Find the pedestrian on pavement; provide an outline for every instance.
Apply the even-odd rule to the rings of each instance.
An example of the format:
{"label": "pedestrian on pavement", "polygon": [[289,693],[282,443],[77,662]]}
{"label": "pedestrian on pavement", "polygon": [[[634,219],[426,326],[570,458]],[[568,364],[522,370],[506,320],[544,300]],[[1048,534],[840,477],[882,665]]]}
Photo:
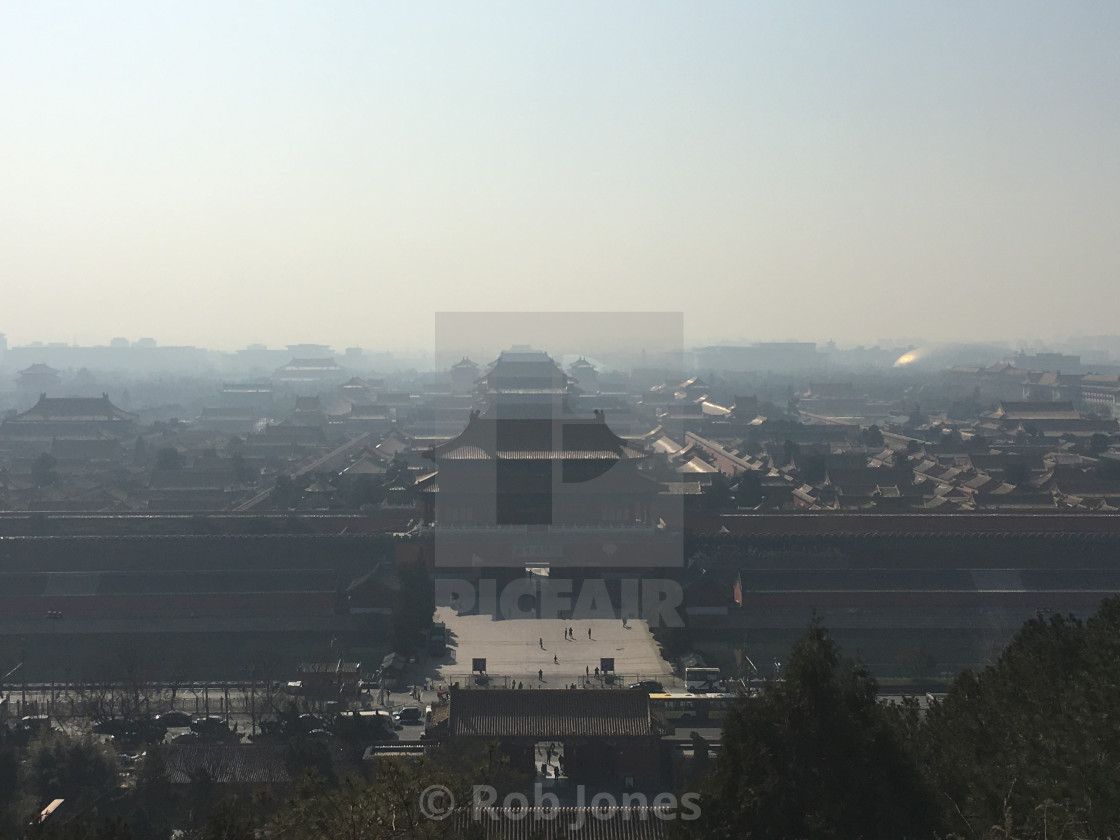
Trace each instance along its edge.
{"label": "pedestrian on pavement", "polygon": [[544,648],[543,643],[543,638],[539,638],[539,643],[540,647],[543,651]]}
{"label": "pedestrian on pavement", "polygon": [[554,664],[558,664],[558,656],[554,654]]}
{"label": "pedestrian on pavement", "polygon": [[589,666],[585,666],[585,676],[590,676],[590,671]]}
{"label": "pedestrian on pavement", "polygon": [[520,680],[518,683],[518,688],[519,690],[523,689],[523,684]]}
{"label": "pedestrian on pavement", "polygon": [[592,637],[592,631],[590,627],[588,629],[588,639],[590,640]]}
{"label": "pedestrian on pavement", "polygon": [[543,682],[543,669],[539,669],[538,674],[538,679]]}
{"label": "pedestrian on pavement", "polygon": [[574,629],[570,627],[568,629],[569,638],[570,636],[574,641]]}
{"label": "pedestrian on pavement", "polygon": [[599,675],[599,669],[600,668],[596,667],[595,671],[595,675],[598,679]]}

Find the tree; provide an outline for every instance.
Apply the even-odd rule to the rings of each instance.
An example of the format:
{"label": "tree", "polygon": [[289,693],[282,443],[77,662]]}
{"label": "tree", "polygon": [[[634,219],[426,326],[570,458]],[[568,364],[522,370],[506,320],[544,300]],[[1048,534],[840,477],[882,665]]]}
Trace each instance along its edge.
{"label": "tree", "polygon": [[877,425],[873,424],[866,429],[860,431],[860,439],[862,444],[869,447],[882,447],[884,444],[884,439],[881,430]]}
{"label": "tree", "polygon": [[758,471],[751,470],[741,473],[737,478],[737,484],[735,489],[736,503],[741,507],[755,507],[760,504],[764,497],[761,480]]}
{"label": "tree", "polygon": [[171,832],[170,814],[167,806],[173,799],[172,785],[168,779],[162,750],[156,746],[147,750],[138,768],[135,790],[135,807],[130,816],[130,823],[137,837],[168,837]]}
{"label": "tree", "polygon": [[814,619],[804,637],[795,644],[784,681],[769,681],[758,695],[743,699],[729,714],[712,771],[699,783],[701,818],[682,827],[691,836],[730,838],[810,838],[824,840],[851,838],[894,840],[928,835],[935,823],[934,798],[921,779],[885,709],[876,702],[877,684],[863,665],[844,659],[818,619]]}
{"label": "tree", "polygon": [[690,737],[693,753],[688,769],[689,779],[699,779],[709,772],[711,767],[711,758],[708,741],[697,732],[693,731]]}
{"label": "tree", "polygon": [[[19,767],[20,762],[15,747],[6,745],[0,742],[0,816],[5,812],[9,801],[16,793]],[[0,836],[4,836],[1,829]],[[0,826],[2,826],[2,820],[0,820]]]}
{"label": "tree", "polygon": [[441,798],[422,799],[420,795],[438,786],[449,791],[454,803],[471,803],[472,785],[490,785],[501,793],[526,790],[528,779],[514,770],[496,742],[477,747],[449,744],[442,748],[438,762],[427,757],[416,760],[381,758],[373,762],[369,782],[350,776],[334,787],[311,774],[300,781],[295,795],[269,822],[260,836],[299,840],[328,837],[350,840],[381,840],[385,838],[476,838],[489,834],[483,823],[470,819],[469,812],[444,820],[424,815],[424,806],[436,809],[451,803]]}
{"label": "tree", "polygon": [[385,486],[377,475],[358,475],[355,480],[343,483],[340,489],[346,507],[356,509],[368,504],[377,505],[385,499]]}
{"label": "tree", "polygon": [[235,481],[240,484],[250,484],[255,483],[257,476],[257,471],[248,464],[240,453],[235,453],[230,457],[231,468],[233,472]]}
{"label": "tree", "polygon": [[1111,481],[1120,480],[1120,459],[1110,458],[1101,458],[1095,468],[1095,472],[1098,478]]}
{"label": "tree", "polygon": [[406,655],[415,654],[419,650],[422,634],[431,626],[435,607],[434,585],[421,561],[399,563],[397,572],[400,585],[399,595],[393,616],[394,620],[394,640],[396,652]]}
{"label": "tree", "polygon": [[290,509],[296,506],[302,494],[296,486],[293,478],[289,475],[282,473],[277,475],[270,499],[271,503],[275,508]]}
{"label": "tree", "polygon": [[1029,482],[1031,474],[1031,470],[1026,462],[1022,460],[1016,460],[1008,463],[1004,469],[1003,477],[1004,481],[1017,487],[1025,485]]}
{"label": "tree", "polygon": [[387,467],[384,475],[386,487],[399,483],[408,486],[412,484],[412,477],[407,460],[399,454],[396,454]]}
{"label": "tree", "polygon": [[982,435],[974,434],[969,441],[969,448],[974,451],[981,452],[986,451],[989,447],[989,439]]}
{"label": "tree", "polygon": [[30,743],[27,756],[21,768],[21,783],[26,790],[42,800],[48,801],[55,798],[73,799],[92,798],[112,791],[117,785],[117,763],[114,754],[107,746],[87,737],[72,736],[63,732],[50,730],[36,736]]}
{"label": "tree", "polygon": [[729,481],[725,475],[717,472],[713,474],[711,484],[703,493],[703,507],[708,510],[724,510],[733,506],[734,502]]}
{"label": "tree", "polygon": [[799,454],[801,450],[799,444],[789,439],[786,439],[783,444],[783,454],[785,458],[785,463],[792,463]]}
{"label": "tree", "polygon": [[183,468],[183,458],[179,450],[174,447],[164,447],[159,450],[157,454],[155,469],[160,470],[178,470]]}
{"label": "tree", "polygon": [[818,454],[812,454],[802,460],[800,464],[801,472],[801,479],[806,483],[815,485],[823,482],[827,475],[827,462],[825,456]]}
{"label": "tree", "polygon": [[951,807],[947,811],[952,831],[971,834],[980,829],[1009,822],[1016,836],[1043,836],[1042,821],[1051,826],[1049,836],[1060,836],[1053,827],[1063,825],[1082,825],[1080,836],[1103,837],[1113,833],[1120,810],[1120,733],[1115,724],[1115,698],[1120,695],[1120,597],[1105,600],[1097,614],[1086,622],[1059,615],[1029,620],[993,666],[978,674],[967,670],[955,680],[943,702],[930,707],[918,740],[919,756],[928,777]]}
{"label": "tree", "polygon": [[338,787],[330,787],[313,778],[302,779],[295,796],[288,805],[271,819],[264,835],[298,840],[334,837],[350,840],[379,840],[390,837],[423,839],[461,836],[456,820],[435,820],[427,818],[421,810],[421,793],[436,785],[446,786],[458,802],[469,802],[469,789],[444,768],[426,759],[415,761],[382,759],[375,763],[372,782],[368,783],[353,777],[346,778]]}
{"label": "tree", "polygon": [[31,479],[37,486],[41,487],[55,484],[59,481],[59,476],[55,469],[57,465],[57,459],[48,452],[43,452],[33,461],[31,469]]}

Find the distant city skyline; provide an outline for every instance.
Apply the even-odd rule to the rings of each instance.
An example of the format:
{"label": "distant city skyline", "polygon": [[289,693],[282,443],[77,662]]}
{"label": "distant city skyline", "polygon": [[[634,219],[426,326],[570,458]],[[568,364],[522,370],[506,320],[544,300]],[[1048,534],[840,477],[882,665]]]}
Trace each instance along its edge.
{"label": "distant city skyline", "polygon": [[893,333],[927,335],[931,341],[1005,340],[1011,345],[1114,330],[1120,219],[1120,5],[1103,1],[1060,5],[1033,0],[930,4],[671,2],[426,4],[337,2],[326,6],[199,3],[176,7],[126,0],[116,4],[6,4],[0,11],[0,271],[8,344],[40,340],[92,345],[120,336],[225,349],[330,339],[338,345],[421,352],[433,347],[433,313],[453,310],[682,311],[687,345],[791,339],[866,345]]}
{"label": "distant city skyline", "polygon": [[[217,347],[196,343],[167,343],[151,336],[136,338],[118,336],[86,344],[35,339],[19,342],[0,330],[0,353],[5,349],[26,352],[39,348],[45,350],[188,350],[211,353],[232,354],[263,352],[311,357],[327,354],[342,358],[350,354],[395,355],[406,357],[434,357],[441,362],[466,356],[480,364],[486,364],[503,351],[523,347],[574,360],[582,356],[592,357],[596,349],[610,357],[617,351],[629,355],[643,350],[638,344],[611,343],[611,350],[598,345],[594,339],[543,337],[536,342],[520,343],[516,332],[504,337],[482,334],[473,345],[454,350],[450,346],[406,347],[349,345],[327,340],[301,342],[283,341],[276,344],[253,343],[240,346]],[[1120,361],[1120,333],[1112,334],[1057,337],[1047,340],[1014,341],[994,339],[960,342],[937,341],[922,337],[882,337],[861,342],[843,342],[806,338],[786,338],[772,341],[756,340],[683,342],[683,351],[690,352],[711,348],[748,348],[763,345],[815,345],[819,352],[871,350],[893,351],[905,348],[921,351],[920,358],[950,354],[963,357],[973,350],[1010,355],[1018,353],[1086,353],[1103,352]],[[590,316],[609,317],[609,313],[585,313]]]}

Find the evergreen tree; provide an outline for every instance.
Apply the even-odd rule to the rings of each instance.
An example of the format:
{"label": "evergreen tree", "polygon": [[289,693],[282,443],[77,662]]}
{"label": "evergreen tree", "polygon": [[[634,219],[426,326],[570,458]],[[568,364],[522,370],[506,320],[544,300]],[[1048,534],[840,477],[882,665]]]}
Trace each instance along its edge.
{"label": "evergreen tree", "polygon": [[952,829],[962,834],[978,832],[1009,822],[1017,836],[1058,836],[1056,825],[1079,826],[1077,837],[1113,837],[1120,817],[1120,731],[1114,717],[1120,693],[1120,597],[1106,599],[1096,616],[1086,622],[1058,615],[1028,621],[995,665],[978,674],[966,671],[954,683],[944,701],[930,708],[917,742],[926,772],[948,804]]}
{"label": "evergreen tree", "polygon": [[936,820],[933,802],[886,711],[876,700],[877,684],[863,665],[845,659],[816,618],[795,646],[783,681],[769,681],[758,695],[743,699],[726,719],[721,748],[711,772],[699,784],[702,814],[697,822],[679,825],[690,837],[831,840],[854,838],[893,840],[929,836]]}

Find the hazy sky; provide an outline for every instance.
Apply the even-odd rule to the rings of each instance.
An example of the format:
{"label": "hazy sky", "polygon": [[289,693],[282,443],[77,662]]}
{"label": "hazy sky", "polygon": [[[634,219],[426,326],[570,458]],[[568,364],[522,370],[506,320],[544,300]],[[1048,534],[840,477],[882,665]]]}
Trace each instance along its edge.
{"label": "hazy sky", "polygon": [[433,312],[459,310],[680,310],[689,342],[784,339],[867,341],[882,336],[1018,339],[1120,330],[1120,2],[1100,2],[662,2],[197,2],[6,2],[0,4],[0,326],[14,344],[35,340],[104,344],[114,335],[225,348],[306,341],[372,348],[432,346]]}

